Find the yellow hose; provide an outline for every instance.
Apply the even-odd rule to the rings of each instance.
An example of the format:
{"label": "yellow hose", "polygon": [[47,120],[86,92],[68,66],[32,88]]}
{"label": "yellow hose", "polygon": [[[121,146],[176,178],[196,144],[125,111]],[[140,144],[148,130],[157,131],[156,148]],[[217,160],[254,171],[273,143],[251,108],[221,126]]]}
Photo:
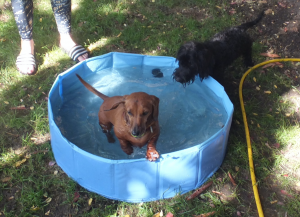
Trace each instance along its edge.
{"label": "yellow hose", "polygon": [[270,63],[279,62],[291,61],[296,62],[300,62],[300,58],[285,58],[283,59],[275,59],[267,61],[261,63],[256,65],[248,70],[243,76],[240,82],[239,89],[239,94],[240,102],[243,118],[245,130],[247,144],[249,163],[250,171],[253,188],[256,204],[258,211],[259,217],[264,217],[264,216],[259,196],[256,179],[255,174],[253,161],[251,144],[249,131],[246,114],[244,106],[243,97],[242,93],[243,83],[246,77],[252,70],[257,69],[257,68]]}

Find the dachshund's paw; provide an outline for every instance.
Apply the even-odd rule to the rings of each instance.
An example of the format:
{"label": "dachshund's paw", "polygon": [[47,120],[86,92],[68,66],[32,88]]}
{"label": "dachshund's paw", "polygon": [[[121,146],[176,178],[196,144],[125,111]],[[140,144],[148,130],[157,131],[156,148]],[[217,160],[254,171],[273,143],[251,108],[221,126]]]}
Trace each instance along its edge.
{"label": "dachshund's paw", "polygon": [[122,149],[127,155],[131,155],[133,153],[133,149],[130,145],[130,147],[122,148]]}
{"label": "dachshund's paw", "polygon": [[109,143],[114,143],[115,141],[115,139],[114,139],[112,134],[109,132],[104,134],[106,135],[106,136]]}
{"label": "dachshund's paw", "polygon": [[159,153],[155,150],[157,149],[152,148],[148,148],[146,155],[147,160],[152,161],[156,161],[159,157]]}

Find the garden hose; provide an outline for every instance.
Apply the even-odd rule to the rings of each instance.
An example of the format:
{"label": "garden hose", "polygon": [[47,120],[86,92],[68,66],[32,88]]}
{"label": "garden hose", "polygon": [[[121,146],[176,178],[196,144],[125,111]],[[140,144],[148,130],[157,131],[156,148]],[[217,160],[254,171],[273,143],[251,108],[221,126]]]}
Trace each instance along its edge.
{"label": "garden hose", "polygon": [[296,62],[300,62],[300,58],[285,58],[281,59],[274,59],[267,61],[261,63],[254,66],[247,71],[246,72],[243,76],[240,82],[239,89],[239,94],[240,102],[242,113],[244,124],[246,137],[248,153],[250,171],[254,195],[259,216],[260,217],[264,217],[264,216],[259,196],[256,179],[254,169],[251,144],[249,130],[247,122],[246,114],[244,106],[243,98],[242,93],[243,83],[246,77],[252,70],[257,69],[257,68],[270,63],[279,62],[284,62],[289,61]]}

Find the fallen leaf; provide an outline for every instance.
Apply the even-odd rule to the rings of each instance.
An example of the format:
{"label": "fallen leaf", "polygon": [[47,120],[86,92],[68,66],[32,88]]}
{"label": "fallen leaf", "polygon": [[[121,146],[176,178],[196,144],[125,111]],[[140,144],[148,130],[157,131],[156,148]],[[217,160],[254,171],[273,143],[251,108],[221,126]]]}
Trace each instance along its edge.
{"label": "fallen leaf", "polygon": [[14,199],[14,196],[12,196],[7,199],[11,200]]}
{"label": "fallen leaf", "polygon": [[51,166],[55,165],[57,163],[54,161],[50,161],[48,165]]}
{"label": "fallen leaf", "polygon": [[275,65],[281,68],[283,68],[283,64],[279,62],[275,62]]}
{"label": "fallen leaf", "polygon": [[170,212],[168,213],[167,213],[166,217],[174,217],[174,215]]}
{"label": "fallen leaf", "polygon": [[55,170],[54,173],[54,175],[57,175],[58,174],[58,170]]}
{"label": "fallen leaf", "polygon": [[207,217],[211,216],[217,212],[214,211],[212,212],[211,212],[199,215],[193,215],[193,217]]}
{"label": "fallen leaf", "polygon": [[73,202],[77,202],[80,196],[80,195],[77,191],[76,193],[75,191],[74,196]]}
{"label": "fallen leaf", "polygon": [[33,110],[34,108],[34,106],[31,106],[30,109]]}
{"label": "fallen leaf", "polygon": [[236,122],[237,124],[241,124],[240,123],[237,119]]}
{"label": "fallen leaf", "polygon": [[268,148],[272,149],[268,143],[265,143],[265,144]]}
{"label": "fallen leaf", "polygon": [[241,217],[242,216],[240,211],[237,211],[237,216]]}
{"label": "fallen leaf", "polygon": [[196,191],[186,198],[186,200],[190,200],[193,199],[199,195],[209,187],[213,184],[213,181],[211,181],[209,182],[198,189]]}
{"label": "fallen leaf", "polygon": [[260,90],[260,86],[259,88],[257,85],[256,90]]}
{"label": "fallen leaf", "polygon": [[43,22],[42,21],[43,18],[40,18],[39,21],[39,22]]}
{"label": "fallen leaf", "polygon": [[153,217],[160,217],[160,212],[159,212],[155,214],[154,213]]}
{"label": "fallen leaf", "polygon": [[271,94],[271,91],[264,91],[264,93],[269,94]]}
{"label": "fallen leaf", "polygon": [[273,67],[277,64],[274,63],[270,63],[265,65],[261,68],[265,69],[263,68]]}
{"label": "fallen leaf", "polygon": [[13,178],[10,177],[5,177],[1,179],[1,183],[2,182],[4,183],[9,181]]}
{"label": "fallen leaf", "polygon": [[260,128],[260,126],[261,125],[257,124],[257,127]]}
{"label": "fallen leaf", "polygon": [[277,54],[267,53],[262,53],[259,55],[267,57],[274,58],[281,57]]}
{"label": "fallen leaf", "polygon": [[83,22],[81,22],[77,24],[79,25],[77,26],[81,27],[83,24]]}
{"label": "fallen leaf", "polygon": [[234,180],[231,174],[230,173],[229,171],[228,174],[228,175],[232,184],[235,186],[237,185]]}
{"label": "fallen leaf", "polygon": [[50,215],[50,210],[46,212],[45,215],[48,215],[46,216]]}
{"label": "fallen leaf", "polygon": [[237,166],[235,166],[235,170],[238,171],[239,171],[239,167]]}
{"label": "fallen leaf", "polygon": [[277,85],[274,85],[275,88],[277,88]]}
{"label": "fallen leaf", "polygon": [[231,15],[236,14],[236,11],[234,9],[230,9],[232,10],[229,10],[229,14]]}
{"label": "fallen leaf", "polygon": [[9,109],[14,110],[25,110],[26,109],[25,105],[21,105],[21,106],[12,107]]}
{"label": "fallen leaf", "polygon": [[122,32],[121,32],[116,36],[119,37],[122,35]]}
{"label": "fallen leaf", "polygon": [[216,191],[212,191],[212,193],[213,193],[223,196],[224,194],[220,192]]}
{"label": "fallen leaf", "polygon": [[257,113],[253,113],[253,115],[257,116],[258,114]]}
{"label": "fallen leaf", "polygon": [[290,113],[286,113],[285,116],[289,117],[291,114]]}
{"label": "fallen leaf", "polygon": [[39,207],[33,205],[30,209],[31,211],[35,211],[39,210]]}
{"label": "fallen leaf", "polygon": [[283,190],[281,190],[281,193],[289,197],[293,198],[293,196],[289,194],[288,193],[287,191]]}
{"label": "fallen leaf", "polygon": [[269,203],[273,204],[279,202],[276,200],[272,201]]}
{"label": "fallen leaf", "polygon": [[90,198],[88,201],[88,205],[91,206],[93,199],[94,198]]}
{"label": "fallen leaf", "polygon": [[286,8],[287,5],[285,3],[279,2],[278,3],[281,7]]}
{"label": "fallen leaf", "polygon": [[256,78],[254,77],[253,76],[253,81],[256,82]]}
{"label": "fallen leaf", "polygon": [[148,36],[144,39],[143,40],[143,41],[147,41],[149,38],[149,36]]}
{"label": "fallen leaf", "polygon": [[9,104],[9,102],[8,101],[4,101],[5,104]]}
{"label": "fallen leaf", "polygon": [[266,12],[265,13],[266,15],[271,14],[273,13],[272,9],[268,9],[264,11]]}
{"label": "fallen leaf", "polygon": [[50,198],[49,196],[45,201],[46,203],[50,203],[52,200],[51,196]]}
{"label": "fallen leaf", "polygon": [[284,205],[284,203],[279,201],[277,204],[280,205]]}
{"label": "fallen leaf", "polygon": [[18,167],[25,162],[26,162],[26,158],[24,158],[24,159],[15,163],[15,166]]}

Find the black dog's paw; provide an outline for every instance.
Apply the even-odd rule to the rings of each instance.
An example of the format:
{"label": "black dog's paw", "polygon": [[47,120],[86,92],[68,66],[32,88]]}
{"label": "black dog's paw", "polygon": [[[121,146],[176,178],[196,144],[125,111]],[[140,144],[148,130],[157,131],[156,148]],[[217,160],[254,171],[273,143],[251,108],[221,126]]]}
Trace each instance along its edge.
{"label": "black dog's paw", "polygon": [[159,70],[161,69],[156,68],[158,69],[153,69],[152,72],[153,76],[156,77],[163,77],[163,73]]}

